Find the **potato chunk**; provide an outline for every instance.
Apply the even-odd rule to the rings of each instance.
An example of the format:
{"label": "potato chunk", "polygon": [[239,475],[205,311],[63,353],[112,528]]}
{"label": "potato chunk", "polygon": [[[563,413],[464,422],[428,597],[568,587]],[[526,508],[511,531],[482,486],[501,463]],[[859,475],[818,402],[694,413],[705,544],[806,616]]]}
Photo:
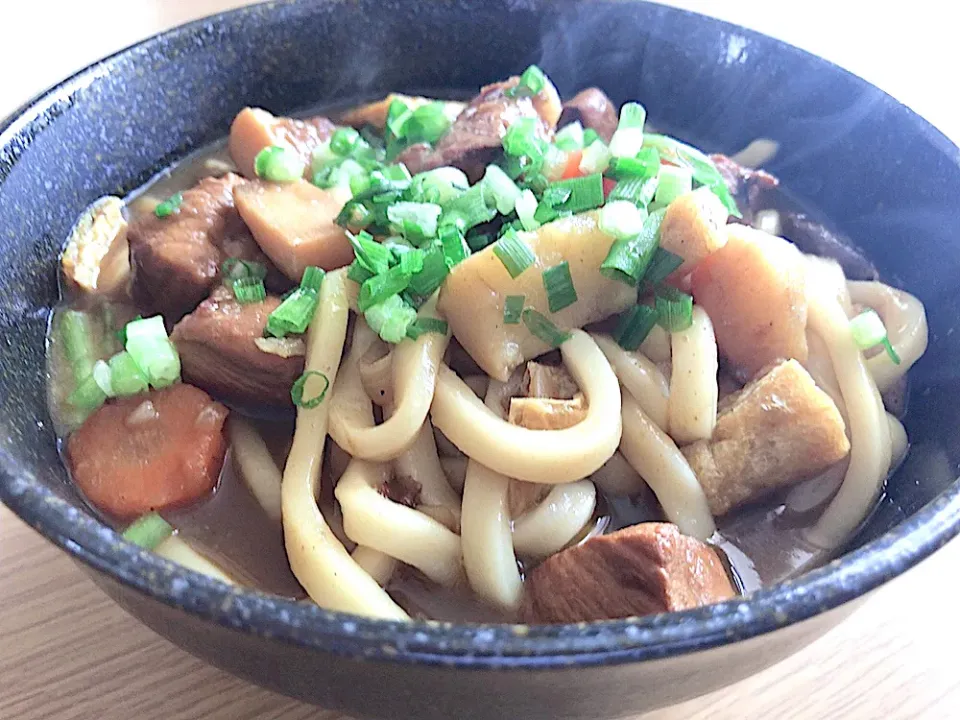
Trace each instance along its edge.
{"label": "potato chunk", "polygon": [[731,224],[726,229],[727,243],[698,264],[691,276],[692,292],[696,302],[704,308],[712,320],[720,352],[737,366],[744,380],[752,377],[762,368],[779,359],[797,359],[802,363],[806,361],[808,352],[805,329],[807,318],[804,265],[801,253],[789,242],[746,226]]}
{"label": "potato chunk", "polygon": [[269,146],[278,145],[290,148],[296,152],[309,169],[313,149],[319,145],[333,133],[334,125],[326,118],[320,116],[303,120],[285,117],[277,117],[262,109],[249,107],[242,110],[234,120],[231,126],[228,144],[230,154],[243,176],[251,179],[256,177],[254,166],[255,158],[260,151]]}
{"label": "potato chunk", "polygon": [[818,387],[805,369],[795,359],[781,362],[737,393],[727,398],[719,415],[713,437],[708,441],[699,441],[682,449],[705,493],[712,513],[719,516],[743,504],[757,500],[779,488],[791,485],[814,476],[847,455],[850,449],[843,419],[830,397]]}
{"label": "potato chunk", "polygon": [[313,265],[329,270],[349,264],[353,258],[353,251],[344,230],[334,222],[350,195],[349,190],[342,188],[321,189],[306,181],[301,180],[293,183],[281,184],[253,181],[237,187],[234,194],[237,210],[265,254],[292,280],[299,281],[306,266]]}
{"label": "potato chunk", "polygon": [[[453,268],[441,291],[438,308],[446,317],[457,340],[487,374],[502,381],[508,380],[513,370],[525,361],[546,352],[550,347],[529,332],[524,323],[506,325],[503,320],[504,303],[509,295],[525,295],[525,306],[539,310],[561,329],[578,328],[624,310],[636,302],[637,288],[604,277],[599,269],[614,239],[599,229],[595,211],[553,221],[532,233],[518,233],[535,255],[535,262],[516,278],[512,278],[491,246],[471,256]],[[541,272],[567,260],[578,297],[577,301],[556,313],[550,313]]]}
{"label": "potato chunk", "polygon": [[714,193],[707,188],[699,188],[678,198],[667,207],[660,230],[660,247],[681,257],[684,262],[674,274],[681,277],[692,271],[697,264],[726,243],[726,235],[724,228],[728,213],[726,209]]}

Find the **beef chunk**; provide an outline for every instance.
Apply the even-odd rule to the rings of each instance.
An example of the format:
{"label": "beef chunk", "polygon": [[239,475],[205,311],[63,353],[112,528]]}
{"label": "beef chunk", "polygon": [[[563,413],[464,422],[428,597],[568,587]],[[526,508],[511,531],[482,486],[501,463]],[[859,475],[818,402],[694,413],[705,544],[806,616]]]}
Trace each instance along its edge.
{"label": "beef chunk", "polygon": [[527,579],[520,614],[522,621],[530,623],[567,623],[619,618],[688,609],[725,600],[734,596],[734,590],[719,558],[712,548],[699,540],[682,535],[675,525],[667,523],[642,523],[604,536],[596,536],[552,556],[531,572]]}
{"label": "beef chunk", "polygon": [[737,202],[746,222],[750,222],[754,213],[770,206],[768,192],[776,189],[779,185],[779,179],[764,170],[747,168],[739,164],[731,158],[722,154],[714,154],[709,156],[716,166],[729,190]]}
{"label": "beef chunk", "polygon": [[133,300],[145,314],[159,313],[175,321],[194,308],[206,297],[218,279],[222,262],[231,257],[260,262],[268,267],[268,286],[275,287],[285,282],[260,249],[234,206],[233,189],[246,181],[238,175],[231,173],[219,178],[207,177],[182,194],[182,201],[175,214],[162,218],[150,213],[136,218],[129,226],[127,236],[129,242]]}
{"label": "beef chunk", "polygon": [[502,139],[511,125],[524,118],[536,119],[538,132],[546,139],[555,126],[560,112],[559,98],[550,82],[536,97],[512,97],[506,92],[517,85],[519,78],[514,77],[505,81],[483,87],[477,97],[472,100],[460,114],[447,132],[432,149],[423,143],[405,149],[397,158],[413,173],[448,165],[462,169],[473,183],[481,178],[487,165],[495,159],[502,150]]}
{"label": "beef chunk", "polygon": [[583,127],[593,129],[605,142],[609,143],[618,125],[618,112],[616,107],[603,91],[595,87],[591,87],[581,91],[570,100],[563,103],[563,110],[558,124],[562,126],[574,122],[579,121]]}
{"label": "beef chunk", "polygon": [[803,213],[785,212],[780,215],[783,235],[797,246],[803,252],[836,260],[841,266],[847,278],[853,280],[867,280],[874,281],[879,278],[878,270],[855,245],[852,240],[840,234],[832,232],[822,224],[814,221]]}
{"label": "beef chunk", "polygon": [[815,476],[847,455],[850,448],[843,419],[831,398],[817,386],[807,371],[795,359],[780,363],[727,399],[719,414],[712,438],[707,441],[699,441],[682,449],[705,492],[712,514],[719,516],[741,505],[757,500],[776,490]]}
{"label": "beef chunk", "polygon": [[261,406],[292,407],[290,387],[303,371],[304,359],[302,355],[284,356],[262,350],[257,341],[262,339],[268,316],[280,303],[280,298],[269,296],[263,302],[240,305],[235,299],[231,290],[221,285],[191,314],[183,318],[174,328],[172,338],[180,354],[183,378],[217,397],[241,407],[254,409]]}

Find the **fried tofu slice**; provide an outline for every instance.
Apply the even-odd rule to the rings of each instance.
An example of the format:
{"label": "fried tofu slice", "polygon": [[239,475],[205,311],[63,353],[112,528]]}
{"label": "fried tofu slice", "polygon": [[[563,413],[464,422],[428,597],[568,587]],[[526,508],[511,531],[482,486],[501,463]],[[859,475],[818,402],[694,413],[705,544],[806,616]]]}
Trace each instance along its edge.
{"label": "fried tofu slice", "polygon": [[568,428],[582,421],[586,416],[587,410],[583,395],[579,394],[573,399],[535,398],[512,398],[510,402],[509,422],[534,430],[558,430]]}
{"label": "fried tofu slice", "polygon": [[741,505],[758,500],[774,491],[813,477],[848,454],[850,446],[841,414],[829,396],[817,386],[807,371],[795,359],[780,362],[726,401],[718,416],[715,430],[710,440],[697,442],[681,448],[706,494],[712,515],[720,516]]}
{"label": "fried tofu slice", "polygon": [[660,247],[682,258],[684,263],[675,271],[674,276],[681,277],[691,272],[697,264],[726,244],[727,235],[724,229],[728,215],[727,210],[717,196],[708,188],[699,188],[681,196],[668,205],[660,229]]}

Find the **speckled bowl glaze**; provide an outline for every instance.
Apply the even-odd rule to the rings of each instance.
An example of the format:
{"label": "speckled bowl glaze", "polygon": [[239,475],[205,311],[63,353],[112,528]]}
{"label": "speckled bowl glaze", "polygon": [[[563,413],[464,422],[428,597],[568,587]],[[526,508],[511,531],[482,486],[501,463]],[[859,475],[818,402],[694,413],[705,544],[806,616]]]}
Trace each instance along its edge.
{"label": "speckled bowl glaze", "polygon": [[[696,15],[638,2],[515,0],[326,1],[261,4],[164,33],[88,68],[23,107],[0,130],[0,244],[6,268],[0,280],[0,498],[30,525],[85,565],[105,591],[143,622],[191,652],[256,683],[307,701],[366,717],[473,718],[576,718],[620,716],[683,700],[747,676],[798,649],[841,618],[858,598],[909,568],[955,535],[960,527],[960,494],[955,480],[960,420],[955,363],[960,354],[960,333],[952,333],[958,313],[960,182],[957,148],[920,118],[882,92],[838,68],[775,40]],[[223,136],[238,109],[252,103],[278,112],[396,89],[470,90],[523,68],[538,62],[566,93],[596,83],[618,100],[641,99],[656,125],[714,150],[734,151],[761,135],[781,142],[782,150],[770,167],[791,191],[820,210],[865,247],[888,278],[920,296],[929,310],[932,346],[913,374],[914,410],[906,422],[914,445],[911,457],[890,482],[879,508],[837,561],[799,578],[734,602],[668,616],[557,627],[474,626],[370,621],[227,587],[130,546],[91,516],[67,484],[44,405],[44,334],[51,304],[56,301],[56,254],[74,220],[87,204],[103,194],[124,194],[193,148]]]}

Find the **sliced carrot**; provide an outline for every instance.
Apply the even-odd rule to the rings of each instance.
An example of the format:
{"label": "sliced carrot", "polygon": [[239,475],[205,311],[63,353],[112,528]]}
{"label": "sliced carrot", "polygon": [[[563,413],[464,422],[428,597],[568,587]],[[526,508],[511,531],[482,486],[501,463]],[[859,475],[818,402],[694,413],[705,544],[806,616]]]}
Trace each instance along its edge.
{"label": "sliced carrot", "polygon": [[148,512],[191,503],[210,493],[216,485],[226,450],[224,426],[228,410],[197,388],[183,383],[165,389],[108,402],[89,417],[69,439],[67,450],[68,460],[75,483],[91,503],[106,514],[122,519],[133,518]]}
{"label": "sliced carrot", "polygon": [[567,162],[561,177],[563,179],[570,179],[582,176],[583,174],[580,169],[580,164],[583,152],[582,150],[573,150],[569,152]]}

